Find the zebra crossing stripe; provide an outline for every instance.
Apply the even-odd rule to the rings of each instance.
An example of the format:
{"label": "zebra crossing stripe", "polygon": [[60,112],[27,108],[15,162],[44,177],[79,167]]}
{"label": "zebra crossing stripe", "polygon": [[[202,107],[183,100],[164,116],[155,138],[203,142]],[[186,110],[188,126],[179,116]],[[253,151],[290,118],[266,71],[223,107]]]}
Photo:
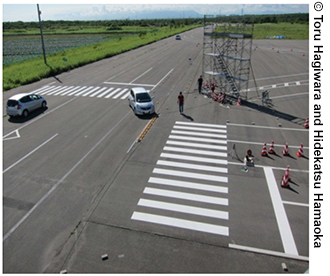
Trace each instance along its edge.
{"label": "zebra crossing stripe", "polygon": [[228,169],[226,168],[210,166],[201,165],[191,164],[190,163],[174,162],[161,160],[157,160],[157,165],[168,166],[172,167],[189,169],[196,170],[200,170],[214,172],[224,173],[228,173]]}
{"label": "zebra crossing stripe", "polygon": [[112,87],[108,89],[104,92],[97,96],[99,98],[103,97],[105,95],[114,89],[113,87]]}
{"label": "zebra crossing stripe", "polygon": [[167,226],[180,228],[197,231],[210,233],[213,234],[220,235],[229,236],[229,231],[228,227],[198,222],[175,218],[163,216],[144,213],[138,212],[134,212],[131,218],[133,220],[144,221],[157,224],[165,225]]}
{"label": "zebra crossing stripe", "polygon": [[212,139],[200,138],[192,137],[182,136],[174,135],[170,135],[169,138],[170,139],[184,140],[189,141],[195,141],[209,143],[227,144],[227,142],[226,140]]}
{"label": "zebra crossing stripe", "polygon": [[146,207],[159,209],[184,213],[195,215],[204,216],[219,219],[223,219],[228,220],[228,212],[224,211],[220,211],[206,208],[195,207],[186,205],[170,203],[165,202],[146,199],[140,199],[138,203],[138,206],[142,206]]}
{"label": "zebra crossing stripe", "polygon": [[70,89],[73,87],[71,86],[70,86],[66,88],[61,90],[53,95],[56,96],[63,93],[64,92],[69,90],[70,92]]}
{"label": "zebra crossing stripe", "polygon": [[227,187],[219,186],[212,185],[199,183],[186,181],[182,181],[155,177],[150,177],[148,181],[149,183],[163,185],[178,187],[186,188],[191,189],[207,191],[211,192],[224,193],[228,193],[228,189]]}
{"label": "zebra crossing stripe", "polygon": [[177,130],[172,130],[171,133],[175,134],[190,135],[204,137],[217,138],[221,138],[226,139],[227,137],[227,135],[217,134],[210,133],[198,132],[183,131]]}
{"label": "zebra crossing stripe", "polygon": [[117,94],[117,95],[112,98],[115,99],[116,99],[126,92],[128,89],[123,89],[122,91]]}
{"label": "zebra crossing stripe", "polygon": [[85,97],[92,93],[100,88],[101,87],[95,87],[94,89],[90,90],[86,93],[82,94],[82,97]]}
{"label": "zebra crossing stripe", "polygon": [[225,125],[208,124],[201,123],[187,122],[180,121],[176,121],[175,124],[178,125],[182,125],[199,126],[203,127],[220,128],[227,128],[227,126]]}
{"label": "zebra crossing stripe", "polygon": [[102,92],[102,91],[106,89],[106,87],[104,87],[98,90],[94,93],[91,95],[89,95],[89,97],[93,97]]}
{"label": "zebra crossing stripe", "polygon": [[58,87],[48,87],[50,88],[46,89],[39,93],[39,95],[43,95],[52,91],[56,89]]}
{"label": "zebra crossing stripe", "polygon": [[108,95],[106,96],[105,97],[105,98],[109,98],[115,94],[122,89],[120,88],[118,88],[116,89]]}
{"label": "zebra crossing stripe", "polygon": [[200,202],[213,204],[220,205],[228,206],[228,199],[226,198],[215,197],[202,195],[194,194],[190,193],[180,192],[168,190],[153,188],[146,187],[143,192],[143,193],[165,197],[169,197],[174,198],[187,200]]}
{"label": "zebra crossing stripe", "polygon": [[226,130],[221,129],[207,128],[193,127],[185,126],[175,125],[174,128],[176,129],[193,130],[208,132],[225,133],[226,133]]}
{"label": "zebra crossing stripe", "polygon": [[91,87],[87,87],[87,88],[83,90],[78,93],[75,93],[74,96],[79,96],[88,91],[94,88],[92,85]]}
{"label": "zebra crossing stripe", "polygon": [[39,94],[40,91],[48,88],[50,86],[46,85],[48,86],[44,86],[31,92],[31,94],[35,93],[33,94]]}
{"label": "zebra crossing stripe", "polygon": [[218,150],[227,150],[227,147],[225,146],[217,146],[205,144],[194,143],[182,142],[181,142],[169,140],[165,143],[171,145],[176,145],[189,147],[193,147],[209,149]]}
{"label": "zebra crossing stripe", "polygon": [[166,146],[162,149],[166,151],[181,152],[193,154],[206,155],[210,156],[227,157],[228,155],[227,153],[219,152],[210,151],[202,150],[198,150],[182,148],[174,147],[168,147]]}
{"label": "zebra crossing stripe", "polygon": [[80,88],[76,90],[75,90],[69,94],[67,95],[69,96],[73,95],[78,92],[86,88],[86,86],[84,86]]}
{"label": "zebra crossing stripe", "polygon": [[228,163],[228,161],[223,159],[210,158],[198,157],[188,155],[174,154],[165,153],[161,153],[160,157],[166,158],[183,160],[201,162],[214,164],[218,164],[227,165]]}
{"label": "zebra crossing stripe", "polygon": [[203,174],[197,173],[186,172],[174,170],[163,169],[155,168],[153,171],[153,173],[158,174],[174,176],[178,176],[187,178],[191,178],[196,179],[213,181],[218,182],[222,182],[226,183],[228,182],[228,178],[227,177],[211,175],[207,174]]}
{"label": "zebra crossing stripe", "polygon": [[60,94],[60,96],[63,96],[67,94],[80,88],[80,86],[73,86],[73,87],[65,92]]}

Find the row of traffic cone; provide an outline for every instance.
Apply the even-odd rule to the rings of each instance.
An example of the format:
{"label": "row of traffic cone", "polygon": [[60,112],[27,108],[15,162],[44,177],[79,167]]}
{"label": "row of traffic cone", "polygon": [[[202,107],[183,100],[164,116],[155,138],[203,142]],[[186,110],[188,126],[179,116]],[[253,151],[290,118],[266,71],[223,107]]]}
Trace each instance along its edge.
{"label": "row of traffic cone", "polygon": [[[275,154],[274,145],[274,141],[272,141],[269,149],[267,154],[267,143],[265,142],[262,149],[261,154],[261,156],[267,156],[269,154]],[[290,155],[288,149],[288,143],[286,143],[284,148],[282,152],[283,157],[284,156],[288,156]],[[301,143],[300,147],[297,153],[295,154],[299,157],[304,157],[303,152],[303,143]]]}

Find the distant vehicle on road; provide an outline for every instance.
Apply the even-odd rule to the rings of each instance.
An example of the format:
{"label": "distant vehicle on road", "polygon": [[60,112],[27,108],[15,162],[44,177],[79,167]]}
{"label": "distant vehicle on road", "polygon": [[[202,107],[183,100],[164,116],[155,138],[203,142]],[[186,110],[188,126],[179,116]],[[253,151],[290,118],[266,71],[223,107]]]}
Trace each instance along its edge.
{"label": "distant vehicle on road", "polygon": [[181,40],[181,36],[180,35],[176,35],[175,39],[177,40]]}
{"label": "distant vehicle on road", "polygon": [[36,94],[22,93],[13,96],[8,99],[6,106],[6,112],[10,117],[17,116],[21,116],[26,117],[30,114],[29,113],[37,109],[42,108],[46,108],[47,104],[45,98]]}
{"label": "distant vehicle on road", "polygon": [[128,97],[129,106],[131,107],[136,115],[154,114],[155,110],[154,104],[152,98],[149,93],[145,88],[141,87],[134,87],[136,88],[132,88]]}

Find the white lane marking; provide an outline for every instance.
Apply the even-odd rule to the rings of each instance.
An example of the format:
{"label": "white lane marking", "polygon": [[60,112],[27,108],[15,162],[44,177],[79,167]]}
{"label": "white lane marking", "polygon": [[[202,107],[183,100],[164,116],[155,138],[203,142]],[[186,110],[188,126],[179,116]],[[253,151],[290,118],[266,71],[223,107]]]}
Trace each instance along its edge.
{"label": "white lane marking", "polygon": [[293,255],[275,251],[268,250],[257,248],[246,246],[239,245],[235,244],[229,244],[229,248],[232,248],[240,250],[254,252],[268,255],[282,257],[288,258],[305,261],[309,261],[309,257]]}
{"label": "white lane marking", "polygon": [[164,225],[168,226],[173,227],[181,228],[190,230],[210,233],[212,234],[228,236],[229,235],[229,231],[228,227],[221,226],[204,223],[180,219],[157,215],[148,214],[139,212],[134,212],[131,218],[133,220],[135,220],[147,222]]}
{"label": "white lane marking", "polygon": [[205,127],[223,128],[227,128],[227,126],[225,125],[210,124],[198,123],[190,122],[176,121],[175,124],[186,125],[200,126]]}
{"label": "white lane marking", "polygon": [[184,155],[174,154],[165,153],[161,153],[160,157],[174,159],[186,160],[200,162],[216,164],[220,164],[227,165],[228,163],[228,161],[223,159],[207,158]]}
{"label": "white lane marking", "polygon": [[128,92],[121,97],[121,99],[125,99],[129,96],[130,92],[129,90]]}
{"label": "white lane marking", "polygon": [[145,72],[130,82],[130,84],[131,84],[138,79],[147,73],[154,68],[151,68],[149,69]]}
{"label": "white lane marking", "polygon": [[299,255],[296,246],[294,239],[286,213],[282,201],[278,187],[272,168],[268,167],[263,167],[266,179],[274,210],[281,238],[285,253],[295,255]]}
{"label": "white lane marking", "polygon": [[186,205],[171,203],[146,199],[140,199],[138,203],[138,206],[142,206],[152,208],[183,213],[208,217],[219,219],[223,219],[228,220],[228,212],[224,211],[220,211],[206,208],[195,207]]}
{"label": "white lane marking", "polygon": [[272,129],[281,130],[298,131],[304,131],[308,132],[310,130],[306,129],[302,129],[290,128],[274,127],[264,126],[252,125],[238,124],[232,123],[228,123],[226,124],[230,126],[245,127],[257,128]]}
{"label": "white lane marking", "polygon": [[173,140],[168,140],[167,139],[166,144],[172,145],[176,145],[188,147],[193,147],[209,149],[218,150],[227,150],[227,146],[217,146],[205,144],[193,143],[183,142],[171,141]]}
{"label": "white lane marking", "polygon": [[96,97],[100,98],[107,94],[109,92],[113,90],[115,88],[112,87],[106,90],[106,91]]}
{"label": "white lane marking", "polygon": [[212,139],[201,138],[185,136],[171,135],[170,134],[169,139],[185,140],[188,141],[195,141],[207,143],[227,144],[227,142],[226,140]]}
{"label": "white lane marking", "polygon": [[129,111],[126,115],[121,118],[102,138],[83,156],[65,175],[41,198],[20,220],[7,232],[3,238],[4,242],[33,212],[34,210],[40,206],[43,202],[60,184],[78,167],[95,149],[112,133],[114,129],[118,127],[131,112]]}
{"label": "white lane marking", "polygon": [[182,148],[172,147],[171,147],[166,146],[162,149],[166,151],[181,152],[195,154],[203,155],[214,156],[223,157],[227,157],[228,155],[227,153],[219,152],[210,151],[202,150],[198,150]]}
{"label": "white lane marking", "polygon": [[155,85],[154,86],[151,90],[151,91],[155,89],[169,74],[174,70],[174,68],[170,70],[159,82]]}
{"label": "white lane marking", "polygon": [[307,203],[291,202],[292,201],[282,201],[284,205],[285,204],[292,205],[304,207],[309,207],[309,204]]}
{"label": "white lane marking", "polygon": [[[19,130],[17,129],[9,133],[4,136],[3,137],[3,141],[10,140],[14,139],[19,138],[21,137],[19,133]],[[9,136],[13,134],[14,132],[15,134],[15,136],[7,138]]]}
{"label": "white lane marking", "polygon": [[174,127],[172,128],[177,129],[192,130],[208,132],[225,133],[228,131],[221,129],[206,128],[194,127],[182,126],[178,125],[174,125]]}
{"label": "white lane marking", "polygon": [[228,173],[228,169],[226,168],[210,166],[199,165],[187,163],[177,162],[166,161],[162,160],[158,160],[157,163],[157,165],[167,166],[179,168],[183,168],[195,170],[200,170],[214,172],[224,173]]}
{"label": "white lane marking", "polygon": [[222,139],[226,139],[227,137],[227,135],[219,134],[204,133],[200,132],[181,131],[179,130],[172,130],[171,133],[176,134],[189,135],[205,137],[209,137]]}
{"label": "white lane marking", "polygon": [[222,182],[226,183],[228,182],[228,178],[226,177],[209,175],[207,174],[203,174],[186,172],[173,170],[161,169],[155,168],[153,171],[153,173],[158,174],[169,175],[178,177],[193,178],[193,179],[208,180],[218,182]]}
{"label": "white lane marking", "polygon": [[226,187],[211,185],[198,183],[192,182],[183,181],[167,179],[154,177],[150,177],[148,181],[150,183],[178,187],[207,191],[222,193],[228,193],[228,188]]}
{"label": "white lane marking", "polygon": [[5,173],[19,163],[35,152],[50,141],[58,135],[59,134],[56,134],[50,138],[43,143],[33,150],[17,161],[13,164],[6,168],[3,172],[4,173]]}

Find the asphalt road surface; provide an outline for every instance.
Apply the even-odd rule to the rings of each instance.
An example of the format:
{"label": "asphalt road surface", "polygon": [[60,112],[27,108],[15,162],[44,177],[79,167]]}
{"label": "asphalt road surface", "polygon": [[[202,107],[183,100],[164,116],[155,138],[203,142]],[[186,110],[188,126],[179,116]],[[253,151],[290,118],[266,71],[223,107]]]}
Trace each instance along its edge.
{"label": "asphalt road surface", "polygon": [[[220,104],[197,92],[197,79],[202,71],[203,29],[197,29],[181,34],[182,40],[168,39],[46,79],[4,93],[3,109],[9,96],[22,92],[34,92],[44,96],[48,103],[48,109],[31,113],[27,119],[3,117],[3,272],[8,273],[215,273],[277,273],[281,272],[302,273],[309,268],[308,195],[309,131],[303,127],[309,112],[308,97],[308,41],[258,40],[253,42],[252,65],[255,81],[251,78],[246,102]],[[157,115],[156,119],[135,116],[128,105],[127,97],[130,87],[141,86],[149,90],[154,99]],[[253,151],[255,167],[244,168],[243,159],[248,149]],[[262,106],[259,96],[267,88],[273,106]],[[177,97],[181,90],[185,96],[184,113],[179,113]],[[273,140],[276,154],[260,155],[265,142],[268,148]],[[281,188],[281,182],[288,165],[290,176],[289,188]],[[304,158],[296,156],[302,142]],[[287,142],[290,156],[281,154]]]}

